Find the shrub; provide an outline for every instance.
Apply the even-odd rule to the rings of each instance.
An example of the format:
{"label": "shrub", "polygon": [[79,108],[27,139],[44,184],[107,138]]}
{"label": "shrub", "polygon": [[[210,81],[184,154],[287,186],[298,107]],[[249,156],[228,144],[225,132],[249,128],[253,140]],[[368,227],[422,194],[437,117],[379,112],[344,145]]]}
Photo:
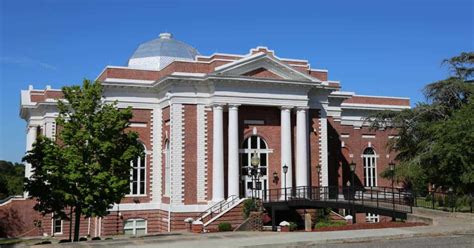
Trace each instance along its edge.
{"label": "shrub", "polygon": [[324,220],[316,223],[314,228],[317,229],[325,227],[337,227],[346,225],[346,222],[344,221],[330,221]]}
{"label": "shrub", "polygon": [[90,240],[101,240],[101,238],[99,237],[94,237]]}
{"label": "shrub", "polygon": [[292,231],[297,230],[298,227],[296,223],[294,222],[290,222],[289,228],[291,232]]}
{"label": "shrub", "polygon": [[79,241],[87,241],[87,237],[81,237],[80,236]]}
{"label": "shrub", "polygon": [[62,239],[61,241],[60,239],[58,243],[67,243],[72,241],[68,239]]}
{"label": "shrub", "polygon": [[243,214],[245,218],[248,218],[250,214],[250,212],[258,210],[257,209],[256,203],[255,199],[246,199],[243,203]]}
{"label": "shrub", "polygon": [[219,223],[218,227],[218,231],[222,232],[231,231],[232,229],[232,227],[230,223],[228,222],[221,222],[223,223]]}

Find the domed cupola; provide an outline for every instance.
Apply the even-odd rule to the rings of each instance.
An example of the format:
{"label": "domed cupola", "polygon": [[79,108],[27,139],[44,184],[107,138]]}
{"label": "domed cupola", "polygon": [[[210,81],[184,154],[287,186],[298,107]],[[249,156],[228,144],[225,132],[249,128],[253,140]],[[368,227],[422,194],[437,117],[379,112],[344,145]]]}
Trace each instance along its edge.
{"label": "domed cupola", "polygon": [[137,69],[160,70],[164,68],[175,60],[194,60],[196,55],[199,55],[199,52],[191,46],[183,42],[174,39],[170,33],[161,33],[158,38],[141,44],[130,58],[128,62],[128,67]]}

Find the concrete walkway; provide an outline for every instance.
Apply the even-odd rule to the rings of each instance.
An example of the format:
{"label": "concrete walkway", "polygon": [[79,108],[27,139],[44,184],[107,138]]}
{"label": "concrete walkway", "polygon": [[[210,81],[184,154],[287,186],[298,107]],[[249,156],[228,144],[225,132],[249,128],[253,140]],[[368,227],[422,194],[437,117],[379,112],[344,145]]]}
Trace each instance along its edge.
{"label": "concrete walkway", "polygon": [[436,236],[455,234],[474,234],[474,214],[454,214],[437,211],[421,209],[414,209],[414,214],[416,218],[427,220],[432,219],[433,225],[412,227],[375,229],[365,230],[355,230],[324,232],[299,232],[287,233],[265,232],[235,232],[202,234],[182,233],[165,234],[148,237],[134,238],[125,238],[121,239],[117,237],[112,240],[108,240],[89,242],[83,242],[70,244],[37,246],[35,247],[102,247],[106,246],[125,247],[234,247],[270,247],[268,248],[295,246],[310,246],[318,244],[373,241],[383,239],[394,239],[415,237]]}

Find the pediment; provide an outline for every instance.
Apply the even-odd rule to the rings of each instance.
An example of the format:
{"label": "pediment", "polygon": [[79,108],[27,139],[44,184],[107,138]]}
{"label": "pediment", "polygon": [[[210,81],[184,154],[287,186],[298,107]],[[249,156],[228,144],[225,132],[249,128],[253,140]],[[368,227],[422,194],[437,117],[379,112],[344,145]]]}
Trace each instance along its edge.
{"label": "pediment", "polygon": [[320,82],[319,80],[294,69],[271,55],[265,53],[259,52],[228,64],[223,65],[216,68],[213,74],[217,75],[234,76],[239,76],[263,78],[292,80],[299,81]]}
{"label": "pediment", "polygon": [[261,67],[259,68],[245,73],[241,75],[244,76],[261,78],[267,78],[280,79],[284,79],[282,76],[278,75],[267,69],[263,67]]}

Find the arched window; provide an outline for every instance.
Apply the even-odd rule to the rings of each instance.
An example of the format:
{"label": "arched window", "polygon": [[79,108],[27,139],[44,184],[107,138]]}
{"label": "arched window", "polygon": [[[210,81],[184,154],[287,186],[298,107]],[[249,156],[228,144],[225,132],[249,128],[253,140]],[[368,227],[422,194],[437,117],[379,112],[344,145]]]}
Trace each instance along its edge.
{"label": "arched window", "polygon": [[364,150],[362,157],[363,158],[364,174],[365,186],[368,187],[376,187],[377,185],[377,177],[376,158],[376,154],[374,150],[374,149],[369,147]]}
{"label": "arched window", "polygon": [[142,156],[138,157],[130,162],[132,167],[131,172],[130,188],[131,190],[130,194],[133,195],[145,195],[146,169],[146,152]]}
{"label": "arched window", "polygon": [[260,158],[259,171],[262,176],[267,174],[268,153],[269,153],[267,144],[264,139],[256,135],[254,135],[247,138],[244,142],[242,146],[242,175],[249,175],[248,169],[251,165],[250,160],[251,162],[252,155],[256,152],[258,157]]}
{"label": "arched window", "polygon": [[170,188],[171,184],[170,179],[170,168],[171,160],[170,145],[168,140],[166,140],[165,143],[165,149],[163,150],[165,169],[165,175],[164,179],[165,185],[165,190],[164,195],[169,196],[170,194]]}
{"label": "arched window", "polygon": [[[362,155],[363,160],[364,172],[364,178],[365,186],[368,187],[376,187],[377,185],[377,176],[376,155],[374,149],[369,147],[365,149]],[[370,223],[380,222],[379,221],[379,215],[370,213],[366,213],[366,221]]]}
{"label": "arched window", "polygon": [[[256,135],[252,135],[246,139],[242,144],[240,151],[241,155],[241,172],[240,174],[242,183],[241,186],[241,191],[244,197],[249,197],[254,196],[259,197],[263,196],[263,192],[268,188],[268,179],[267,172],[269,164],[268,157],[269,159],[269,155],[272,151],[262,137]],[[251,163],[252,155],[253,157],[255,153],[259,160],[259,164],[257,170],[258,180],[254,180],[252,176]]]}

